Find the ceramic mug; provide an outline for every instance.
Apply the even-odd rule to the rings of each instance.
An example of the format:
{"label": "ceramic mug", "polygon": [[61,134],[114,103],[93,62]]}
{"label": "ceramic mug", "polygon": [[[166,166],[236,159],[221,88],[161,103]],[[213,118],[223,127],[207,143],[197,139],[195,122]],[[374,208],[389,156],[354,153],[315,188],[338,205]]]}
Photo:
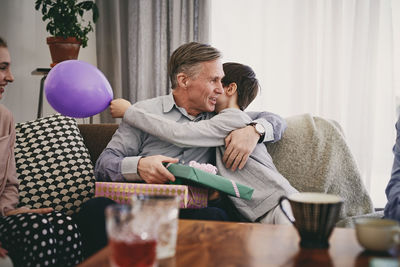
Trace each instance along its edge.
{"label": "ceramic mug", "polygon": [[[301,192],[303,193],[298,193],[288,196],[282,196],[279,201],[280,207],[285,215],[292,223],[294,225],[300,236],[300,246],[304,248],[329,248],[329,238],[337,221],[338,221],[341,207],[343,200],[338,196],[330,194],[309,192]],[[294,220],[289,217],[282,204],[283,200],[288,200],[291,207]]]}
{"label": "ceramic mug", "polygon": [[394,246],[400,243],[400,227],[398,222],[393,220],[388,219],[372,218],[358,218],[353,220],[355,225],[357,239],[361,246],[365,248],[366,250],[383,252],[388,250]]}

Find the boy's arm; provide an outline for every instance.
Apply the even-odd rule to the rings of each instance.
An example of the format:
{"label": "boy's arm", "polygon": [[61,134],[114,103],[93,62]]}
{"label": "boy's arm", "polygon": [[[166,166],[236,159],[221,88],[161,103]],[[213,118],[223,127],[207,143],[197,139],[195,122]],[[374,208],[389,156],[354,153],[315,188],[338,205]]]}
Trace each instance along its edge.
{"label": "boy's arm", "polygon": [[[230,110],[234,110],[237,114],[246,115],[242,111],[234,109],[228,109],[224,110],[210,120],[206,120],[194,123],[187,123],[183,124],[177,123],[170,125],[171,121],[166,122],[163,118],[152,115],[142,111],[141,114],[129,114],[135,112],[135,107],[130,107],[124,117],[125,122],[143,130],[164,140],[179,146],[200,146],[204,147],[221,146],[225,143],[226,149],[223,160],[227,168],[231,168],[234,172],[238,168],[243,168],[249,156],[252,152],[257,144],[256,134],[252,126],[248,126],[251,120],[239,121],[240,116],[229,114]],[[264,125],[266,132],[263,142],[279,140],[286,126],[286,122],[277,115],[265,111],[260,113],[255,113],[254,119],[263,118],[259,121]],[[280,126],[275,133],[274,132],[273,126]],[[275,118],[270,124],[267,119]],[[146,118],[147,115],[151,116]]]}
{"label": "boy's arm", "polygon": [[266,133],[263,141],[261,142],[271,142],[269,141],[275,142],[279,141],[282,137],[283,134],[287,127],[286,121],[280,116],[276,114],[269,112],[246,112],[254,122],[257,122],[263,125],[266,131]]}
{"label": "boy's arm", "polygon": [[204,120],[197,122],[180,123],[166,119],[158,115],[152,114],[134,106],[131,106],[124,114],[123,121],[134,127],[138,128],[165,141],[169,142],[182,147],[212,147],[224,145],[224,138],[233,130],[244,127],[251,122],[250,117],[245,113],[237,109],[226,109],[221,112],[209,120]]}
{"label": "boy's arm", "polygon": [[[286,124],[285,120],[278,115],[273,113],[267,112],[247,112],[253,122],[259,123],[265,128],[265,133],[263,142],[275,142],[281,139],[282,135],[286,128]],[[125,113],[131,105],[131,103],[124,99],[114,99],[110,105],[110,111],[113,118],[123,117]],[[222,132],[217,131],[210,138],[219,138],[222,137],[216,133],[224,134],[228,135],[231,131],[245,127],[248,123],[245,125],[238,122],[241,127],[234,127],[238,124],[230,124],[235,122],[229,117],[228,120],[221,122],[228,125],[226,125],[229,129],[229,132],[226,132],[227,128],[224,128],[225,125],[220,125]],[[181,146],[200,146],[189,141],[191,143],[185,143],[179,145]],[[156,131],[143,130],[151,134]],[[134,122],[131,116],[131,125],[134,126]],[[170,142],[175,143],[175,139],[169,140]],[[170,129],[166,129],[166,131],[170,131]],[[158,120],[162,120],[159,117]],[[183,138],[187,137],[185,135]],[[228,127],[231,125],[231,128]],[[208,134],[207,137],[210,137]]]}

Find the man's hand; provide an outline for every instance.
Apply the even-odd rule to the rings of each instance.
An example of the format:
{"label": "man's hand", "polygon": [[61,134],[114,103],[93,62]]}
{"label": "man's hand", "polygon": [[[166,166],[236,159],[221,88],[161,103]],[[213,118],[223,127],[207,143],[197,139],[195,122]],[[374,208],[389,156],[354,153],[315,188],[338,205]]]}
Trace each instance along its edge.
{"label": "man's hand", "polygon": [[112,100],[110,104],[110,112],[113,118],[122,118],[124,115],[126,111],[131,105],[131,103],[127,100],[121,98],[117,98],[117,99]]}
{"label": "man's hand", "polygon": [[171,181],[175,181],[175,177],[171,174],[163,164],[163,162],[176,163],[180,160],[176,158],[167,157],[160,155],[156,155],[154,156],[142,157],[138,163],[138,173],[141,178],[147,183],[152,184],[161,184],[165,183],[169,180]]}
{"label": "man's hand", "polygon": [[30,209],[26,207],[23,207],[19,208],[9,211],[5,214],[7,216],[19,214],[26,213],[34,213],[45,214],[49,213],[53,211],[53,208],[44,208],[34,209]]}
{"label": "man's hand", "polygon": [[232,172],[236,170],[236,168],[242,169],[246,163],[249,156],[253,151],[258,142],[260,135],[255,131],[253,126],[246,126],[246,127],[232,131],[225,139],[225,144],[226,150],[223,156],[223,161],[227,169],[231,168]]}

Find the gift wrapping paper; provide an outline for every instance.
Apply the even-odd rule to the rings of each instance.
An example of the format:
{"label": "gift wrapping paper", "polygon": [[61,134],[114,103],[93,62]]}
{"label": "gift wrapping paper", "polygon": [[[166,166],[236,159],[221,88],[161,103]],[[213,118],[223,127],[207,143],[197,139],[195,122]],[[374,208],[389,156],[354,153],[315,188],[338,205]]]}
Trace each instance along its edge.
{"label": "gift wrapping paper", "polygon": [[208,195],[209,189],[207,188],[201,187],[187,186],[188,188],[188,201],[187,208],[202,208],[207,207],[208,201]]}
{"label": "gift wrapping paper", "polygon": [[95,187],[95,197],[107,197],[121,204],[129,204],[130,198],[134,195],[169,195],[171,196],[176,195],[180,197],[180,208],[198,208],[207,207],[208,194],[208,190],[204,188],[200,188],[184,185],[160,184],[134,183],[110,182],[96,182]]}

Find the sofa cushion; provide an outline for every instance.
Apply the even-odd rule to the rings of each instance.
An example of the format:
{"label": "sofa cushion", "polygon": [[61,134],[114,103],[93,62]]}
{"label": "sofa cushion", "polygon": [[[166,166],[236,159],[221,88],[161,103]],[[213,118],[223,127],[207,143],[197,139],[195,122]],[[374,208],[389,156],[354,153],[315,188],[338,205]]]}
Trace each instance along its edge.
{"label": "sofa cushion", "polygon": [[75,120],[71,118],[65,117],[59,114],[19,124],[16,125],[16,141],[15,154],[17,171],[20,183],[19,187],[20,201],[20,206],[28,206],[33,208],[50,207],[67,214],[71,214],[78,210],[80,205],[94,195],[94,189],[95,179],[93,173],[93,166],[87,149],[84,144]]}

